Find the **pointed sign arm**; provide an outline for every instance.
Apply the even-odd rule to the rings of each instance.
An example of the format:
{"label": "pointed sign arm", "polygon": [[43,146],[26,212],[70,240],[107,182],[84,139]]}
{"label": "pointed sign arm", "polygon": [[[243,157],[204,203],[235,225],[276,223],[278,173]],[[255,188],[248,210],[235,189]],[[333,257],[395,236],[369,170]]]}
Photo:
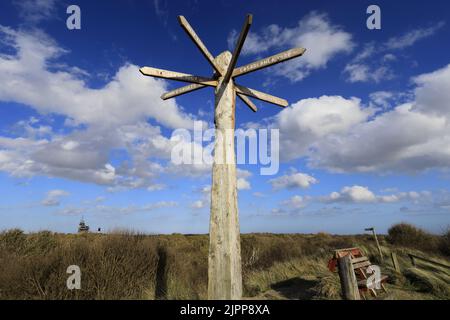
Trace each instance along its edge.
{"label": "pointed sign arm", "polygon": [[198,90],[202,88],[206,87],[206,85],[200,84],[190,84],[185,86],[184,86],[165,93],[161,96],[161,99],[165,100],[178,96],[191,92]]}
{"label": "pointed sign arm", "polygon": [[226,83],[230,80],[231,77],[239,56],[244,43],[252,23],[252,15],[248,14],[246,18],[245,22],[238,39],[233,54],[223,81]]}
{"label": "pointed sign arm", "polygon": [[253,104],[253,103],[249,98],[244,95],[240,93],[237,93],[237,96],[250,108],[253,112],[257,112],[257,108],[255,104]]}
{"label": "pointed sign arm", "polygon": [[217,72],[221,75],[222,72],[214,62],[214,58],[203,43],[202,41],[188,22],[184,16],[180,15],[178,18],[180,24],[182,28],[183,28],[194,43],[199,49],[203,55]]}
{"label": "pointed sign arm", "polygon": [[174,80],[179,81],[201,84],[209,86],[217,86],[217,80],[210,78],[198,76],[177,72],[160,69],[149,67],[143,67],[139,69],[143,75]]}
{"label": "pointed sign arm", "polygon": [[269,94],[258,91],[257,90],[242,86],[235,84],[236,89],[236,93],[241,94],[261,100],[267,102],[283,107],[287,107],[288,106],[288,102],[284,99],[273,96]]}
{"label": "pointed sign arm", "polygon": [[[191,85],[184,86],[173,90],[163,94],[161,97],[161,99],[165,100],[178,96],[191,92],[198,90],[202,88],[206,87],[206,85],[198,84],[189,84]],[[257,110],[256,104],[255,106],[252,101],[244,95],[237,92],[237,95],[252,111],[256,112]]]}
{"label": "pointed sign arm", "polygon": [[232,77],[236,77],[267,67],[289,60],[297,57],[303,55],[306,49],[302,48],[294,48],[289,50],[288,50],[272,56],[268,57],[234,69],[233,74],[232,72]]}

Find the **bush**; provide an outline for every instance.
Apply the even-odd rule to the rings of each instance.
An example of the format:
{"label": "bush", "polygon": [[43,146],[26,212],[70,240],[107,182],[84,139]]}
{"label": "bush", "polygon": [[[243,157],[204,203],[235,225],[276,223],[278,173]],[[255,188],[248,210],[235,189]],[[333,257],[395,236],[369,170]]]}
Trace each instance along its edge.
{"label": "bush", "polygon": [[439,237],[430,234],[410,224],[404,223],[394,225],[389,228],[387,240],[393,245],[407,247],[422,250],[435,252],[439,252]]}
{"label": "bush", "polygon": [[443,255],[450,256],[450,228],[448,228],[446,232],[443,235],[440,244],[440,250]]}

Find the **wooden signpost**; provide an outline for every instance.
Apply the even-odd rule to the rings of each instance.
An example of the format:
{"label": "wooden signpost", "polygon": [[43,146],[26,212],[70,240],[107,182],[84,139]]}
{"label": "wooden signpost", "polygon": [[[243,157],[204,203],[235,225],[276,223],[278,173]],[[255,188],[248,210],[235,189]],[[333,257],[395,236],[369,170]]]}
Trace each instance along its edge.
{"label": "wooden signpost", "polygon": [[258,110],[249,97],[257,99],[284,107],[289,106],[286,100],[235,83],[235,78],[263,68],[267,67],[301,56],[305,53],[305,48],[295,48],[249,64],[236,68],[236,64],[252,22],[252,15],[248,14],[233,53],[226,51],[215,57],[211,54],[185,18],[181,16],[177,17],[181,26],[213,68],[213,75],[209,77],[199,76],[147,67],[143,67],[139,70],[143,75],[191,83],[161,95],[161,99],[165,100],[209,86],[215,88],[215,124],[216,128],[214,158],[212,174],[210,225],[209,235],[210,239],[208,264],[208,299],[240,299],[242,295],[242,280],[240,238],[238,214],[235,153],[234,140],[235,118],[235,106],[236,94],[253,112]]}
{"label": "wooden signpost", "polygon": [[384,259],[383,254],[381,248],[376,234],[375,229],[376,228],[372,227],[370,228],[366,228],[365,231],[371,231],[374,237],[377,247],[380,257],[381,261],[381,263]]}

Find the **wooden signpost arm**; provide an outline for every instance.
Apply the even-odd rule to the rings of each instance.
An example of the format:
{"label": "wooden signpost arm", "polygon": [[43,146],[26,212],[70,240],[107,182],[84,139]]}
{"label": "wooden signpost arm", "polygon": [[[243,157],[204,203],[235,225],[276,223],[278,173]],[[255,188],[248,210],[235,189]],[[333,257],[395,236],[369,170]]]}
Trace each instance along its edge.
{"label": "wooden signpost arm", "polygon": [[307,50],[303,48],[295,48],[288,50],[278,54],[268,57],[234,69],[232,76],[233,78],[264,68],[298,57],[304,54],[304,52]]}
{"label": "wooden signpost arm", "polygon": [[252,15],[248,14],[245,21],[239,37],[237,41],[236,46],[232,55],[231,61],[224,76],[223,82],[228,83],[231,78],[233,72],[235,67],[242,48],[244,44],[246,38],[249,31],[249,29],[252,23]]}
{"label": "wooden signpost arm", "polygon": [[165,100],[178,96],[191,92],[198,90],[202,88],[206,87],[206,85],[200,84],[190,84],[185,86],[184,86],[165,93],[162,96],[161,94],[161,99],[164,100]]}
{"label": "wooden signpost arm", "polygon": [[149,67],[141,67],[140,72],[144,75],[159,78],[169,79],[179,81],[195,83],[210,86],[217,86],[218,81],[212,78],[198,76],[177,72],[160,69]]}
{"label": "wooden signpost arm", "polygon": [[237,96],[250,108],[253,112],[257,112],[257,108],[255,104],[248,98],[244,95],[240,93],[237,93]]}
{"label": "wooden signpost arm", "polygon": [[213,56],[209,51],[200,38],[195,32],[184,16],[181,15],[177,17],[181,26],[186,32],[191,39],[198,48],[203,55],[208,61],[214,69],[214,70],[220,74],[222,74],[224,70],[220,70],[220,69],[214,61],[214,57]]}
{"label": "wooden signpost arm", "polygon": [[269,94],[261,92],[257,90],[242,86],[239,85],[235,85],[237,94],[241,94],[261,100],[267,102],[283,107],[287,107],[288,103],[285,99],[279,98]]}

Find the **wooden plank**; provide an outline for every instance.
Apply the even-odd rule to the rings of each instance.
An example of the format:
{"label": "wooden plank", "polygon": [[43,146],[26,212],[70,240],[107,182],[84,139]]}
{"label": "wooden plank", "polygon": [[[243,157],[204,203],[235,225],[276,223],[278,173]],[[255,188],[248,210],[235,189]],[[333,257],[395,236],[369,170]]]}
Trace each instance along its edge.
{"label": "wooden plank", "polygon": [[225,70],[220,70],[220,67],[214,62],[214,58],[213,56],[206,47],[202,41],[188,22],[184,16],[181,15],[177,17],[181,26],[186,32],[191,39],[198,48],[203,55],[208,61],[211,65],[219,74],[223,74]]}
{"label": "wooden plank", "polygon": [[338,259],[338,263],[339,267],[338,269],[341,285],[342,294],[344,299],[349,300],[360,300],[360,296],[359,292],[358,285],[354,271],[352,267],[351,259],[348,255]]}
{"label": "wooden plank", "polygon": [[237,93],[237,96],[250,108],[253,112],[257,112],[257,108],[255,104],[248,98],[244,95],[239,93]]}
{"label": "wooden plank", "polygon": [[358,269],[365,280],[366,279],[368,278],[366,273],[365,272],[363,268],[360,268]]}
{"label": "wooden plank", "polygon": [[400,273],[401,272],[400,265],[399,265],[397,257],[395,252],[391,252],[391,258],[393,265],[394,268],[396,272]]}
{"label": "wooden plank", "polygon": [[415,266],[416,264],[415,259],[423,260],[423,261],[438,265],[442,267],[449,268],[450,268],[450,265],[445,264],[440,262],[423,257],[412,254],[409,254],[410,257],[413,265]]}
{"label": "wooden plank", "polygon": [[198,84],[190,84],[185,86],[184,86],[165,93],[161,96],[161,99],[165,100],[178,96],[191,92],[198,90],[202,88],[206,87],[206,85]]}
{"label": "wooden plank", "polygon": [[236,88],[236,92],[241,94],[261,100],[267,102],[283,107],[287,107],[288,106],[288,102],[284,99],[273,96],[247,87],[241,86],[236,84],[235,86]]}
{"label": "wooden plank", "polygon": [[149,67],[143,67],[139,69],[143,75],[148,76],[173,80],[201,84],[209,86],[217,86],[217,80],[210,78],[198,76],[177,72],[160,69]]}
{"label": "wooden plank", "polygon": [[336,252],[339,251],[347,251],[360,250],[360,248],[356,247],[352,247],[350,248],[335,249],[334,251]]}
{"label": "wooden plank", "polygon": [[242,29],[236,44],[236,46],[232,55],[231,61],[224,76],[224,82],[227,83],[230,79],[235,67],[242,48],[243,46],[251,25],[252,24],[252,20],[253,18],[251,14],[248,14],[245,21]]}
{"label": "wooden plank", "polygon": [[353,264],[353,268],[355,269],[367,267],[367,266],[371,265],[371,262],[369,261],[364,261],[366,262],[356,263],[358,264]]}
{"label": "wooden plank", "polygon": [[[378,283],[382,284],[382,283],[387,281],[388,277],[388,276],[383,275],[385,276],[379,277],[381,278],[376,280],[372,283],[376,284]],[[364,280],[360,280],[356,283],[358,283],[358,286],[363,287],[367,287],[367,279],[362,279]]]}
{"label": "wooden plank", "polygon": [[355,258],[351,259],[351,260],[352,263],[356,263],[370,260],[367,258],[369,257],[364,256],[363,257]]}
{"label": "wooden plank", "polygon": [[236,77],[267,67],[289,60],[302,55],[307,50],[303,48],[294,48],[289,50],[288,50],[272,56],[268,57],[234,69],[233,74],[232,72],[232,77]]}

